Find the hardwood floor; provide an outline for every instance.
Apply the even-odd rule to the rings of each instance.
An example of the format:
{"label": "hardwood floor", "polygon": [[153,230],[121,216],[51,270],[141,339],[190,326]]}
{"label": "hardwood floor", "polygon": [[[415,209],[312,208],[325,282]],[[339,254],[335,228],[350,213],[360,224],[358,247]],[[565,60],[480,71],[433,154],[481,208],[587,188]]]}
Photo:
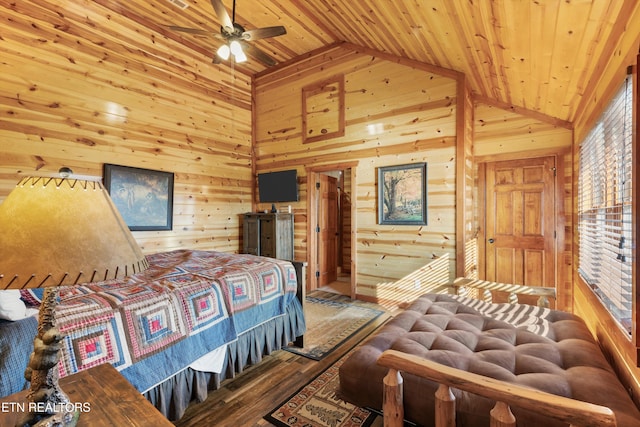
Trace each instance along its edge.
{"label": "hardwood floor", "polygon": [[203,403],[192,403],[182,418],[173,424],[179,427],[205,427],[274,426],[261,418],[332,364],[385,321],[376,319],[322,360],[316,361],[282,350],[277,351],[266,357],[258,364],[247,369],[235,378],[224,382],[219,390],[210,392],[208,397]]}

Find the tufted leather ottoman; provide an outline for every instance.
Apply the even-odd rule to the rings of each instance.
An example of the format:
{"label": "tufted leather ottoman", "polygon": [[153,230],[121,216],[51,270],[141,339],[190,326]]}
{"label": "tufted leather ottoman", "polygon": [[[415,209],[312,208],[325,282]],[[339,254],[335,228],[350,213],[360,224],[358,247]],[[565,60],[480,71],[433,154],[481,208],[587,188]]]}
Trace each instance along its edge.
{"label": "tufted leather ottoman", "polygon": [[[383,381],[388,369],[376,365],[376,359],[388,348],[415,355],[463,370],[559,395],[609,407],[615,412],[618,426],[631,427],[640,426],[640,413],[611,368],[583,321],[578,317],[566,312],[507,304],[488,304],[481,302],[470,304],[470,300],[450,295],[428,294],[419,298],[362,344],[340,367],[340,380],[339,397],[356,405],[376,409],[382,409]],[[403,374],[405,418],[424,426],[434,426],[434,395],[438,384],[407,374]],[[489,426],[489,413],[495,402],[476,395],[453,389],[457,407],[457,426]],[[512,408],[519,427],[562,426],[567,424],[554,422],[542,414]]]}

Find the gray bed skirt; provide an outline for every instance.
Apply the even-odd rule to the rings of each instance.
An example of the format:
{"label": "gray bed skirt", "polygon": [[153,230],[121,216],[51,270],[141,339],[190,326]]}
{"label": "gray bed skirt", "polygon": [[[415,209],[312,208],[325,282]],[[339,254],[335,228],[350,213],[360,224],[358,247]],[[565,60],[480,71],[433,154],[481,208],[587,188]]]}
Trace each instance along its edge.
{"label": "gray bed skirt", "polygon": [[287,309],[287,313],[283,316],[271,320],[255,327],[239,336],[237,340],[229,344],[222,372],[220,374],[198,371],[188,368],[161,383],[143,394],[156,408],[170,420],[174,421],[180,419],[191,401],[201,402],[205,400],[209,391],[218,389],[223,380],[233,378],[244,370],[247,366],[259,363],[263,357],[291,343],[299,336],[303,335],[306,329],[302,306],[298,300],[294,299]]}

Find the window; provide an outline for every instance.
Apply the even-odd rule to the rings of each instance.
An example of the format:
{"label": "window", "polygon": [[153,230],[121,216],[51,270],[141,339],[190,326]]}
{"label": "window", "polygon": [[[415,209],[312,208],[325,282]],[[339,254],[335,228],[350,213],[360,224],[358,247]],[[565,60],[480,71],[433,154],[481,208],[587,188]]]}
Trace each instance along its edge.
{"label": "window", "polygon": [[630,75],[581,145],[578,184],[579,272],[620,325],[631,335],[633,302],[632,281],[632,137],[633,103],[632,80]]}

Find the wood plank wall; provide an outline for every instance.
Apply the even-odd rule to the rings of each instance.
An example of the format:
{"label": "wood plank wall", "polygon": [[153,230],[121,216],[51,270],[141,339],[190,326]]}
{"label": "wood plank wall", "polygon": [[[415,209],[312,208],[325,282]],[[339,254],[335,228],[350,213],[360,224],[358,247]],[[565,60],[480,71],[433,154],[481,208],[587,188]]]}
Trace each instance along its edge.
{"label": "wood plank wall", "polygon": [[473,133],[474,123],[474,107],[473,96],[470,89],[468,79],[464,78],[459,84],[459,89],[462,93],[463,105],[463,113],[458,118],[458,131],[463,136],[459,139],[457,156],[462,157],[462,161],[458,162],[457,176],[463,177],[457,186],[457,206],[464,207],[456,212],[457,221],[462,222],[458,229],[462,229],[463,236],[457,239],[457,259],[464,262],[458,262],[456,269],[456,277],[479,278],[478,262],[477,239],[479,227],[478,209],[477,208],[478,198],[476,181],[477,175],[475,166]]}
{"label": "wood plank wall", "polygon": [[[297,168],[301,183],[301,200],[293,206],[296,214],[295,258],[307,258],[306,235],[306,199],[309,186],[306,180],[306,168],[357,160],[357,194],[352,195],[357,204],[357,259],[358,295],[376,298],[376,285],[399,278],[424,265],[431,259],[449,253],[453,268],[455,262],[456,126],[456,74],[417,63],[366,51],[343,44],[267,74],[255,78],[256,113],[255,122],[256,139],[255,144],[257,171]],[[377,220],[377,167],[428,162],[428,226],[378,225]],[[345,135],[304,144],[302,136],[302,88],[341,74],[345,78]]]}
{"label": "wood plank wall", "polygon": [[185,247],[238,252],[240,248],[240,213],[251,210],[251,78],[223,65],[213,65],[210,58],[193,52],[182,45],[157,36],[121,14],[114,13],[93,1],[71,6],[66,2],[52,0],[0,3],[3,25],[0,31],[0,185],[0,202],[4,199],[23,174],[56,172],[61,166],[71,167],[75,173],[101,176],[104,162],[171,172],[175,175],[173,231],[134,232],[145,253]]}
{"label": "wood plank wall", "polygon": [[[467,243],[474,241],[479,227],[475,202],[476,181],[474,155],[484,161],[506,155],[525,157],[552,152],[566,156],[572,135],[567,124],[523,109],[515,110],[507,106],[474,102],[464,89],[464,80],[447,70],[438,70],[378,53],[360,51],[348,45],[340,45],[255,79],[256,115],[256,168],[260,171],[296,168],[301,178],[301,200],[294,207],[296,214],[296,258],[307,258],[306,235],[306,168],[358,158],[357,233],[358,295],[376,298],[378,286],[399,279],[437,256],[448,253],[452,263],[451,276],[456,274],[456,257],[467,252],[475,257],[478,253]],[[377,225],[376,167],[428,161],[428,187],[429,224],[424,227]],[[345,75],[346,132],[343,136],[306,144],[302,140],[301,114],[302,88],[339,74]],[[463,210],[456,210],[456,159],[461,155],[466,156],[462,168],[465,178],[463,187],[465,208],[463,248],[456,248],[456,218]],[[456,125],[456,107],[457,91],[461,86],[464,93],[465,118]],[[463,148],[458,152],[456,142],[458,128],[467,135],[459,142]],[[379,135],[368,135],[367,128],[376,126],[383,130]],[[464,264],[463,269],[474,272],[477,266]],[[267,208],[258,204],[258,211]]]}

